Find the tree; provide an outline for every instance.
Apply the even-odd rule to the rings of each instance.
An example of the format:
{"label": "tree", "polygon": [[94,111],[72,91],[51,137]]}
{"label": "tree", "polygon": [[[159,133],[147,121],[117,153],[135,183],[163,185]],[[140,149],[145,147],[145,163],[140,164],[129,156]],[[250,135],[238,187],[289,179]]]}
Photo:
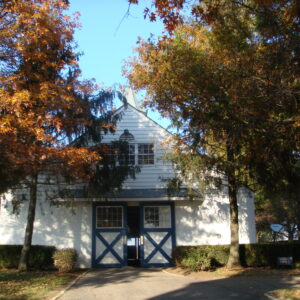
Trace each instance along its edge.
{"label": "tree", "polygon": [[169,115],[173,122],[179,129],[180,140],[191,146],[201,159],[204,170],[217,170],[227,176],[230,204],[231,230],[231,248],[228,267],[239,266],[238,215],[236,193],[238,186],[257,183],[263,172],[268,172],[270,180],[279,179],[278,174],[274,176],[262,166],[270,166],[281,156],[288,155],[295,163],[299,162],[299,56],[299,16],[293,13],[297,7],[294,1],[284,4],[279,1],[271,1],[265,5],[254,1],[201,1],[200,5],[193,8],[193,13],[198,19],[194,22],[178,27],[169,38],[164,36],[156,41],[139,41],[138,57],[130,60],[128,78],[136,89],[146,89],[148,96],[147,104],[158,109],[161,113]]}
{"label": "tree", "polygon": [[[285,236],[289,241],[293,241],[298,231],[298,237],[300,232],[300,188],[299,184],[300,180],[300,171],[299,158],[298,161],[294,157],[286,153],[280,157],[278,156],[274,162],[268,162],[263,164],[257,174],[257,178],[259,185],[257,190],[258,194],[257,208],[258,212],[258,225],[264,225],[270,228],[270,225],[275,223],[282,224],[283,230],[286,234],[280,234]],[[262,226],[262,232],[266,232],[264,226]]]}
{"label": "tree", "polygon": [[[182,24],[186,17],[192,17],[194,20],[211,24],[217,20],[224,8],[234,5],[238,8],[241,8],[249,10],[255,14],[259,13],[260,14],[265,12],[270,9],[276,12],[277,16],[283,16],[289,22],[294,22],[293,18],[295,17],[299,18],[300,14],[300,6],[298,0],[292,0],[287,3],[283,0],[267,0],[263,1],[251,0],[238,0],[240,1],[232,0],[219,1],[211,0],[213,1],[205,0],[192,1],[186,0],[151,0],[147,1],[152,4],[149,6],[144,8],[144,16],[149,18],[152,21],[156,21],[157,17],[161,19],[165,25],[165,29],[170,33],[172,33],[178,24]],[[265,23],[269,28],[277,23],[270,20],[274,19],[271,13],[268,16],[263,16],[263,18],[267,17],[267,20],[270,16],[269,22]],[[139,0],[128,0],[129,4],[138,4]]]}
{"label": "tree", "polygon": [[89,152],[84,149],[77,149],[65,146],[65,135],[71,135],[87,124],[83,111],[87,109],[87,102],[79,99],[78,95],[90,94],[94,88],[90,83],[80,83],[78,79],[80,72],[77,62],[78,57],[73,50],[73,32],[77,24],[63,15],[63,10],[67,7],[60,1],[1,1],[0,34],[1,64],[0,74],[1,112],[0,132],[2,157],[1,162],[6,168],[1,168],[1,179],[7,178],[2,182],[1,191],[5,191],[14,180],[14,175],[20,173],[23,177],[29,174],[35,173],[53,159],[64,161],[76,161],[80,164],[100,158],[94,156],[86,156]]}
{"label": "tree", "polygon": [[[99,143],[91,148],[102,158],[97,162],[93,163],[93,172],[89,172],[89,176],[76,176],[78,173],[68,174],[68,170],[74,172],[73,168],[65,170],[55,168],[56,162],[49,163],[45,169],[34,175],[22,180],[19,185],[14,186],[13,210],[18,213],[20,204],[25,200],[29,200],[27,222],[25,233],[24,243],[21,254],[19,265],[19,271],[26,271],[28,267],[32,236],[33,235],[35,214],[38,197],[38,193],[46,198],[47,201],[51,201],[55,204],[58,197],[71,199],[71,203],[74,196],[74,188],[79,188],[83,196],[87,198],[92,197],[105,198],[111,196],[116,190],[120,190],[125,179],[129,177],[134,178],[139,169],[133,166],[129,166],[124,160],[122,165],[118,164],[120,156],[124,157],[128,157],[128,149],[127,142],[121,142],[117,141],[113,143],[115,156],[108,152],[107,145]],[[85,141],[92,141],[90,133],[85,132],[83,136]],[[101,140],[103,132],[97,132],[97,142]],[[81,144],[80,138],[74,142]],[[70,202],[64,202],[66,206]]]}
{"label": "tree", "polygon": [[[256,197],[256,207],[256,224],[257,236],[258,242],[269,242],[281,240],[287,240],[291,242],[298,238],[299,240],[299,202],[295,201],[295,198],[288,198],[288,194],[283,194],[282,191],[277,195],[272,195],[272,197],[269,197],[264,193]],[[280,224],[279,231],[272,231],[272,224]]]}
{"label": "tree", "polygon": [[73,36],[74,30],[78,26],[77,19],[72,19],[63,12],[68,8],[66,2],[57,0],[26,0],[18,1],[0,1],[0,142],[1,146],[0,151],[1,156],[0,163],[0,191],[3,192],[20,182],[27,183],[30,191],[28,216],[24,242],[19,266],[19,270],[28,270],[28,258],[33,231],[39,174],[44,171],[51,170],[56,173],[74,178],[82,178],[88,180],[93,174],[94,167],[101,157],[97,149],[87,148],[86,145],[69,143],[80,135],[87,135],[95,140],[101,138],[99,132],[113,130],[112,115],[108,112],[114,93],[103,91],[96,93],[98,89],[92,81],[79,81],[80,71]]}

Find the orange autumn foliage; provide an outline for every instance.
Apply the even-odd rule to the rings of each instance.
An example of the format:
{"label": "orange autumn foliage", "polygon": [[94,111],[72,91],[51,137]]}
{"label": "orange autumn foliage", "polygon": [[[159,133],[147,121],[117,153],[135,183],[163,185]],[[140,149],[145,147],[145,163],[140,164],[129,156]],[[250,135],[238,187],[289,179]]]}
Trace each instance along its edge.
{"label": "orange autumn foliage", "polygon": [[74,51],[75,45],[73,39],[74,30],[79,26],[77,17],[71,18],[65,15],[66,2],[57,0],[32,0],[12,1],[0,1],[0,158],[0,178],[2,183],[0,191],[4,191],[11,185],[28,175],[36,173],[46,168],[67,169],[75,176],[89,176],[88,167],[100,159],[99,155],[84,148],[77,148],[67,145],[66,137],[75,136],[78,131],[89,124],[87,115],[89,110],[87,101],[82,100],[95,91],[95,86],[89,82],[83,83],[79,81],[80,71],[78,64],[78,56]]}
{"label": "orange autumn foliage", "polygon": [[[285,0],[249,0],[245,1],[227,0],[201,0],[197,1],[179,0],[148,0],[149,5],[144,10],[144,17],[149,19],[151,21],[156,21],[158,18],[162,20],[168,33],[173,33],[177,25],[182,24],[186,17],[190,17],[194,20],[204,22],[211,25],[217,20],[226,8],[234,5],[251,10],[254,14],[273,7],[277,8],[279,15],[281,10],[284,14],[287,22],[293,22],[294,18],[300,16],[300,5],[298,0],[287,1]],[[139,0],[127,0],[131,4],[139,4]]]}

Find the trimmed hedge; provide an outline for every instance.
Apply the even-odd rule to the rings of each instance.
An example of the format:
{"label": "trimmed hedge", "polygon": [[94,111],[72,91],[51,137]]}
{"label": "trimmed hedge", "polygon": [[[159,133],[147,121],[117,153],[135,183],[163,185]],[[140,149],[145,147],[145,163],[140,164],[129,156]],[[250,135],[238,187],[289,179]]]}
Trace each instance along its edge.
{"label": "trimmed hedge", "polygon": [[[37,269],[45,269],[54,268],[53,261],[53,257],[52,259],[53,254],[56,249],[55,247],[51,246],[32,245],[31,247],[29,261],[29,267]],[[17,268],[19,263],[20,256],[22,248],[22,245],[0,245],[0,268]]]}
{"label": "trimmed hedge", "polygon": [[293,264],[300,264],[300,242],[277,242],[275,243],[265,243],[245,245],[241,245],[240,248],[241,261],[244,266],[251,266],[255,267],[264,266],[276,267],[278,257],[293,257]]}
{"label": "trimmed hedge", "polygon": [[[294,265],[300,266],[300,243],[298,242],[291,243],[287,242],[276,242],[278,243],[246,244],[240,245],[240,252],[241,264],[246,267],[276,267],[277,259],[279,257],[285,257],[292,256],[293,258]],[[179,246],[174,249],[174,256],[175,264],[181,266],[188,268],[195,271],[212,269],[216,267],[223,266],[227,264],[229,253],[229,245],[209,245],[205,246]]]}

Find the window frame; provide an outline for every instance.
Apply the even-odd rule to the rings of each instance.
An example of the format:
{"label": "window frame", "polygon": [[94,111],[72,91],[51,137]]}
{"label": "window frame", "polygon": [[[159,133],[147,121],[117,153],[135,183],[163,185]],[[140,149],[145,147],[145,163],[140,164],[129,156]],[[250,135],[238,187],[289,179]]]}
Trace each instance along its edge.
{"label": "window frame", "polygon": [[[137,165],[148,166],[155,165],[155,158],[154,143],[138,143],[137,146]],[[144,147],[142,146],[147,146],[146,152],[145,153],[145,148],[141,154],[140,152],[140,147]],[[143,163],[140,163],[140,157],[142,157]],[[146,156],[147,158],[147,163],[144,163]],[[153,161],[153,163],[149,162],[152,161]]]}
{"label": "window frame", "polygon": [[[124,209],[122,205],[98,205],[100,206],[96,206],[96,219],[95,217],[96,225],[96,229],[113,229],[124,228]],[[108,226],[102,227],[104,226],[98,226],[98,209],[103,209],[106,208],[121,208],[121,226]],[[108,221],[106,222],[110,222],[111,220],[106,220]],[[114,220],[112,220],[112,221],[116,221]],[[118,219],[117,221],[119,221]]]}
{"label": "window frame", "polygon": [[[120,163],[120,159],[126,159],[126,156],[128,156],[128,165],[131,166],[135,166],[136,164],[136,147],[134,143],[128,143],[128,154],[118,154],[117,161],[119,166],[126,166],[126,164]],[[130,162],[130,158],[133,158],[133,164],[131,163]],[[133,152],[130,152],[132,147],[133,145]]]}
{"label": "window frame", "polygon": [[[143,208],[143,222],[144,228],[149,229],[168,229],[172,228],[172,208],[167,205],[145,205]],[[147,215],[146,210],[147,209],[157,209],[157,214],[155,211],[154,216],[158,219],[154,221],[156,221],[158,225],[156,227],[155,223],[147,223],[146,220]],[[160,209],[165,208],[167,207],[168,209],[168,213],[169,211],[167,222],[168,222],[167,226],[161,226],[166,224],[161,224],[161,221],[163,221],[163,219],[161,215],[160,214]]]}
{"label": "window frame", "polygon": [[[143,143],[128,143],[128,154],[118,154],[112,146],[112,143],[105,143],[104,145],[108,147],[109,153],[105,154],[109,157],[114,157],[115,162],[120,166],[127,166],[121,162],[120,161],[125,158],[124,157],[128,156],[128,166],[141,166],[145,167],[150,166],[154,166],[156,162],[155,157],[155,143],[153,142],[145,143],[147,142]],[[147,146],[147,149],[143,148],[143,152],[140,153],[140,147],[144,147]],[[130,158],[133,158],[134,164],[130,163]],[[139,158],[142,157],[141,159]]]}

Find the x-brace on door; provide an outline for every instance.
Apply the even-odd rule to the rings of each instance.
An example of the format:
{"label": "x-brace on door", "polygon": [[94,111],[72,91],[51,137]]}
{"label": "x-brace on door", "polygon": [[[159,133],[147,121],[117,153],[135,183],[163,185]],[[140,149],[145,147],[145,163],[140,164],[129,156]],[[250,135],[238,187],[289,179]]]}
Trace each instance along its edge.
{"label": "x-brace on door", "polygon": [[174,203],[169,202],[164,202],[156,203],[150,202],[152,203],[145,203],[141,204],[141,266],[146,267],[168,267],[173,265],[172,258],[172,252],[175,245]]}
{"label": "x-brace on door", "polygon": [[107,202],[103,203],[93,203],[93,227],[92,250],[92,267],[118,267],[127,265],[127,211],[126,213],[127,208],[126,203],[120,202]]}

